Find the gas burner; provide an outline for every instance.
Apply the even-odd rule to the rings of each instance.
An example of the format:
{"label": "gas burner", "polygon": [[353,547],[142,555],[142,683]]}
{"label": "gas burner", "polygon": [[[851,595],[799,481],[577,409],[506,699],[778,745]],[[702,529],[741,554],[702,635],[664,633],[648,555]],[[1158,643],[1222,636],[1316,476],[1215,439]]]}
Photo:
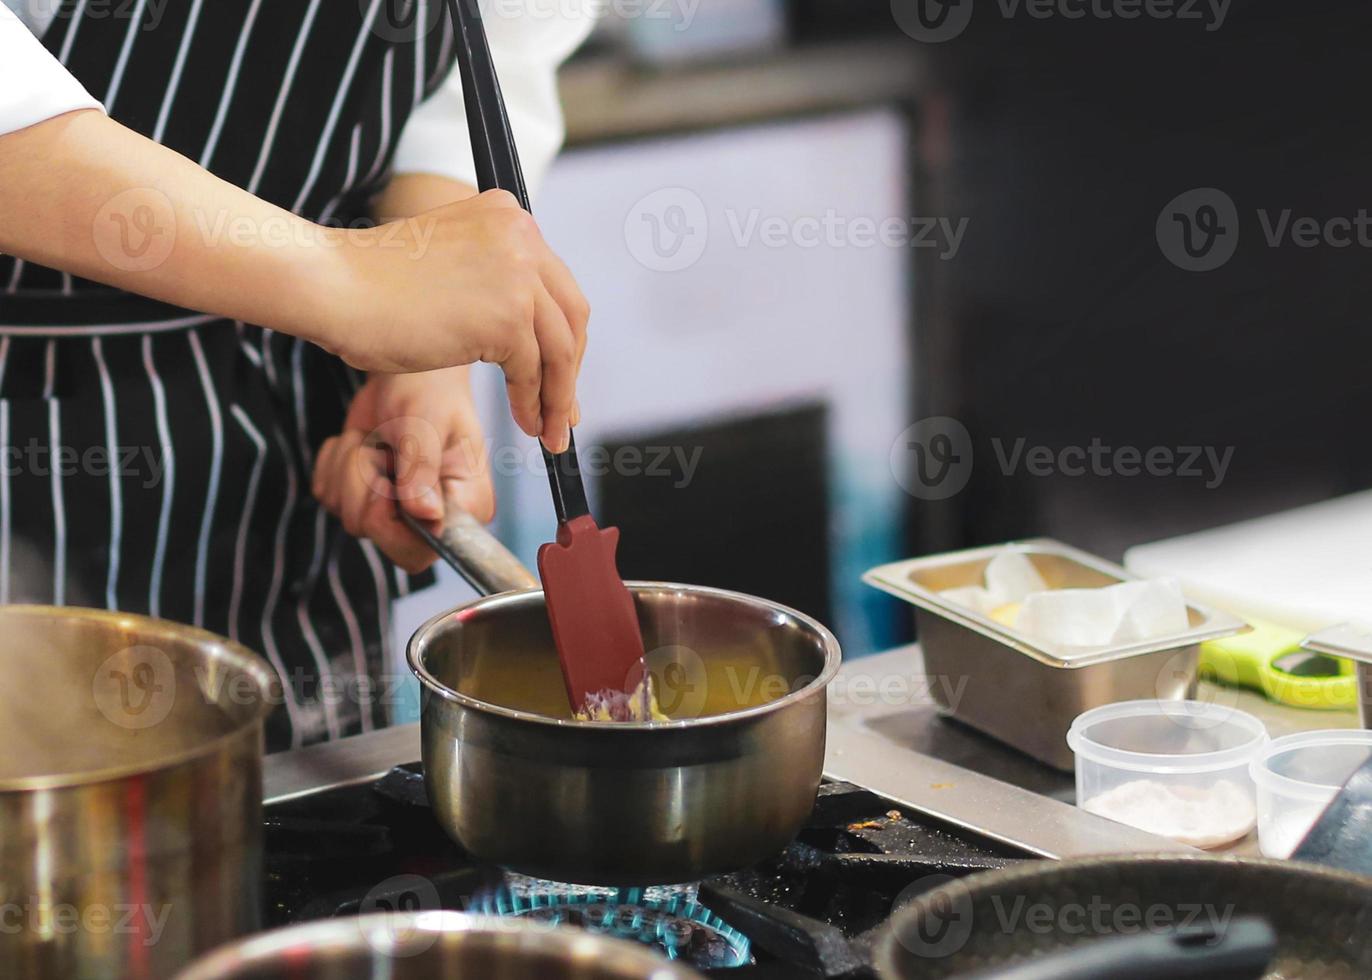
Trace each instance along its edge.
{"label": "gas burner", "polygon": [[525,918],[549,924],[563,924],[635,941],[657,949],[670,959],[679,959],[699,969],[718,969],[744,966],[752,962],[749,938],[696,901],[694,887],[595,889],[561,885],[513,876],[508,885],[474,902],[474,910],[497,915]]}
{"label": "gas burner", "polygon": [[266,809],[263,925],[273,926],[358,913],[374,907],[400,907],[411,898],[416,875],[432,886],[426,898],[444,908],[528,917],[638,939],[710,976],[755,980],[871,980],[870,943],[894,905],[925,883],[1004,866],[1028,855],[901,809],[891,801],[850,784],[825,783],[808,824],[784,851],[752,867],[690,885],[621,890],[585,887],[534,879],[476,862],[448,838],[430,814],[419,765],[398,767],[377,782],[342,785],[272,804]]}

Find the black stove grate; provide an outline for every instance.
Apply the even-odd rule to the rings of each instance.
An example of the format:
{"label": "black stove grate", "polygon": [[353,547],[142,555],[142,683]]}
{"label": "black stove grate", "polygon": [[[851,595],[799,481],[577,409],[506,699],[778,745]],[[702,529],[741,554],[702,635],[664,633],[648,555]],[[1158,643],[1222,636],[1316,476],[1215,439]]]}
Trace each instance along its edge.
{"label": "black stove grate", "polygon": [[[705,975],[735,978],[869,978],[870,945],[895,904],[953,877],[1001,867],[1026,856],[1005,847],[911,814],[872,792],[844,783],[825,783],[810,822],[786,851],[750,869],[705,880],[695,890],[667,889],[649,899],[712,914],[748,939],[753,961],[748,966],[703,968]],[[379,782],[328,789],[266,808],[264,922],[271,926],[386,909],[443,908],[490,913],[493,896],[529,889],[531,881],[476,862],[449,839],[429,813],[418,764],[396,768]],[[590,906],[616,901],[599,896]],[[560,892],[574,887],[543,883]]]}

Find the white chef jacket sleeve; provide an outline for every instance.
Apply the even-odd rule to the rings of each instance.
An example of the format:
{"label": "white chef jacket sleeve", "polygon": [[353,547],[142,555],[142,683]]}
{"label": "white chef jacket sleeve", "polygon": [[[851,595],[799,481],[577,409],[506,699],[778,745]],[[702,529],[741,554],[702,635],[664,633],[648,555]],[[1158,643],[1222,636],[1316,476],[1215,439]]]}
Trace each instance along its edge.
{"label": "white chef jacket sleeve", "polygon": [[[509,0],[500,4],[482,4],[484,22],[528,188],[534,193],[564,141],[564,126],[556,79],[558,67],[584,41],[595,21],[593,3],[567,3],[563,0]],[[426,173],[444,176],[476,186],[477,180],[467,128],[462,86],[455,67],[442,86],[413,112],[399,140],[393,167],[395,173]]]}
{"label": "white chef jacket sleeve", "polygon": [[0,2],[0,135],[22,129],[58,115],[79,109],[104,109],[42,44],[9,7]]}

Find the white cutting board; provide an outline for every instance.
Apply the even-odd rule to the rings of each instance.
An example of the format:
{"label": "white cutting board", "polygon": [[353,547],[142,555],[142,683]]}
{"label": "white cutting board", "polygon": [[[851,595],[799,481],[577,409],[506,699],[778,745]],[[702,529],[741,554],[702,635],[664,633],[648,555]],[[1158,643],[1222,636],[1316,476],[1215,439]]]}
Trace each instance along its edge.
{"label": "white cutting board", "polygon": [[1134,547],[1125,554],[1125,565],[1131,572],[1144,577],[1168,575],[1177,577],[1189,597],[1248,618],[1261,619],[1298,630],[1315,631],[1344,621],[1372,625],[1372,492],[1363,492],[1299,509],[1181,537]]}

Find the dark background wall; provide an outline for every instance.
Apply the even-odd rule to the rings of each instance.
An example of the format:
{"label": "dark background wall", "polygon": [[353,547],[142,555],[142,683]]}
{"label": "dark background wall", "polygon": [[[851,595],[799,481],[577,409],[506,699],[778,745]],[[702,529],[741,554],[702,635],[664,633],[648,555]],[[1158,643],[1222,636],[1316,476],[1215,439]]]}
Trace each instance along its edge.
{"label": "dark background wall", "polygon": [[[1046,532],[1113,556],[1130,544],[1248,517],[1372,486],[1368,425],[1372,415],[1368,369],[1372,345],[1372,244],[1268,247],[1257,209],[1325,219],[1372,212],[1372,70],[1364,49],[1372,36],[1367,3],[1286,3],[1234,0],[1219,30],[1179,21],[1003,18],[993,0],[979,0],[965,33],[941,44],[911,43],[912,56],[930,59],[932,81],[919,100],[917,203],[925,214],[969,217],[966,241],[954,261],[919,256],[918,417],[949,414],[968,426],[977,462],[966,490],[949,500],[912,503],[912,546],[917,552]],[[1187,478],[1004,475],[989,441],[1020,439],[1058,449],[1100,439],[1109,445],[1233,447],[1232,463],[1218,488]],[[1163,206],[1183,191],[1203,186],[1223,190],[1238,210],[1238,242],[1231,260],[1211,272],[1184,271],[1163,256],[1154,229]]]}

